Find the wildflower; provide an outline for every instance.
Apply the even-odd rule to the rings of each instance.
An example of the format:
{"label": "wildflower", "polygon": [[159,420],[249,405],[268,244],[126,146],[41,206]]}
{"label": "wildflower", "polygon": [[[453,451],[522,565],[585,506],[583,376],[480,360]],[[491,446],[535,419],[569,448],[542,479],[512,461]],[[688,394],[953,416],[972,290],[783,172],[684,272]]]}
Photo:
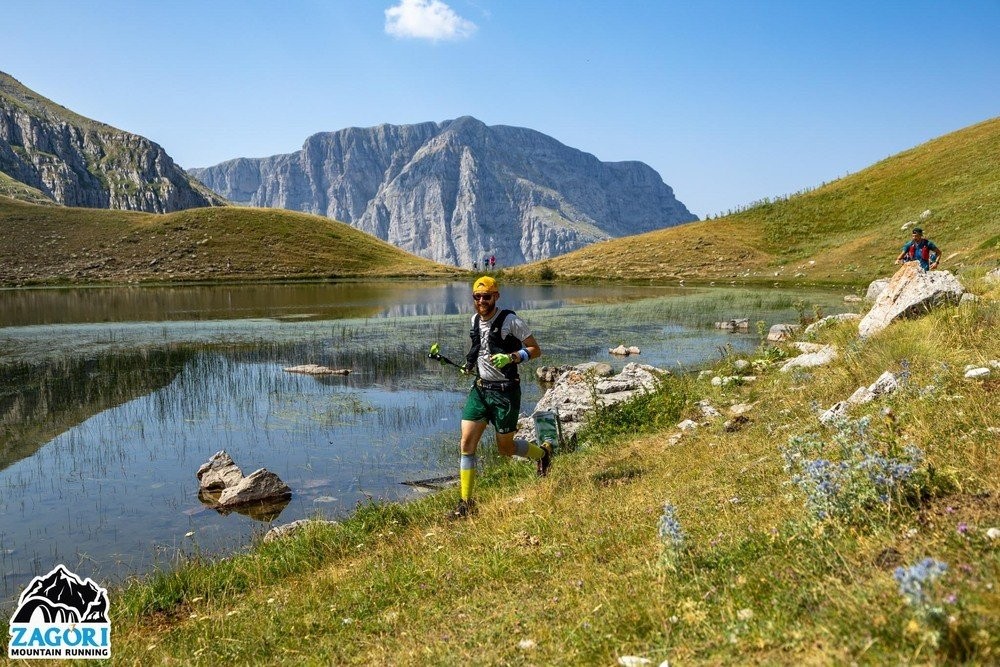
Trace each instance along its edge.
{"label": "wildflower", "polygon": [[968,526],[966,522],[960,522],[957,527],[957,532],[964,535],[968,530]]}
{"label": "wildflower", "polygon": [[929,584],[944,574],[948,568],[946,563],[927,557],[917,564],[906,568],[902,567],[897,567],[894,573],[894,577],[898,583],[900,593],[910,605],[920,607],[926,604],[925,585]]}
{"label": "wildflower", "polygon": [[658,532],[661,542],[667,547],[674,550],[679,550],[683,548],[685,543],[685,536],[679,522],[676,517],[676,509],[671,503],[667,502],[663,506],[663,511],[658,523]]}

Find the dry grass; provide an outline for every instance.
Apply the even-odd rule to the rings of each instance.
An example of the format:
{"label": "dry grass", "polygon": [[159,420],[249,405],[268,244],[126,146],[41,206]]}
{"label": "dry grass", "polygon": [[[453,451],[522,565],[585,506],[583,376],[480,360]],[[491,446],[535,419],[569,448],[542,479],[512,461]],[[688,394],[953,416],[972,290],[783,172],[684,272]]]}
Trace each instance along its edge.
{"label": "dry grass", "polygon": [[284,210],[231,207],[200,208],[163,215],[132,212],[31,205],[0,197],[0,218],[5,233],[0,237],[0,285],[190,281],[320,279],[340,277],[456,276],[457,270],[407,253],[338,221]]}

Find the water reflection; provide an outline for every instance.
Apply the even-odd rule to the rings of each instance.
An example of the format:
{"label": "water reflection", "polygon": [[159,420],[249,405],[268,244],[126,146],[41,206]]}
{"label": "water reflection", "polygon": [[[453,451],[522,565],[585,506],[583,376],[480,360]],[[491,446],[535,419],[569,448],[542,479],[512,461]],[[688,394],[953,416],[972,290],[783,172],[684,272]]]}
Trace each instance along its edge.
{"label": "water reflection", "polygon": [[[0,327],[79,323],[207,321],[221,319],[274,319],[280,321],[322,320],[373,317],[404,317],[469,313],[470,291],[467,283],[437,283],[388,282],[374,283],[343,282],[279,285],[183,286],[0,290]],[[503,299],[507,308],[522,309],[558,308],[564,305],[646,298],[653,294],[680,293],[678,288],[603,287],[573,286],[566,287],[509,285],[502,287]]]}

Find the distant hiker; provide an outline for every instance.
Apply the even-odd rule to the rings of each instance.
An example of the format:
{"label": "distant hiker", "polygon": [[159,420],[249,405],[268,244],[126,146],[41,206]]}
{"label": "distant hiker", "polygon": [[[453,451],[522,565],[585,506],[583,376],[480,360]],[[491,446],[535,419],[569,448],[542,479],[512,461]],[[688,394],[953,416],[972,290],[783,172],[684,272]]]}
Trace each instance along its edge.
{"label": "distant hiker", "polygon": [[921,268],[925,271],[938,268],[941,257],[941,251],[931,240],[923,238],[922,228],[913,228],[912,233],[912,239],[903,246],[902,251],[896,259],[897,264],[913,261],[919,261]]}
{"label": "distant hiker", "polygon": [[483,266],[484,270],[488,270],[489,264],[489,258],[485,256],[484,257]]}
{"label": "distant hiker", "polygon": [[492,269],[494,268],[496,263],[496,258],[493,254],[490,258],[490,268]]}
{"label": "distant hiker", "polygon": [[477,260],[473,260],[473,269],[474,271],[477,270],[478,266],[477,265]]}
{"label": "distant hiker", "polygon": [[497,309],[499,294],[497,282],[488,275],[475,280],[472,290],[476,312],[470,329],[471,347],[466,359],[466,372],[474,373],[476,377],[463,409],[461,427],[460,502],[452,514],[456,519],[470,515],[477,465],[476,449],[488,425],[493,423],[499,453],[506,456],[517,455],[535,460],[538,476],[546,475],[551,464],[552,445],[546,442],[542,446],[523,440],[514,440],[520,409],[521,392],[517,365],[541,356],[540,348],[526,323],[512,311]]}

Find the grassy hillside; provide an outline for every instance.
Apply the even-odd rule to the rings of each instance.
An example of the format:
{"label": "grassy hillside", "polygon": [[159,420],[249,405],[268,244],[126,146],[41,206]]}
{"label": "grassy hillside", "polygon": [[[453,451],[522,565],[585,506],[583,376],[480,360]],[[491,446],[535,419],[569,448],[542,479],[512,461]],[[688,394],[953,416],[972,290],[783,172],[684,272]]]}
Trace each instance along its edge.
{"label": "grassy hillside", "polygon": [[78,283],[269,279],[301,279],[343,277],[454,276],[456,270],[407,253],[342,223],[317,216],[280,210],[230,207],[192,209],[165,215],[132,212],[30,205],[0,196],[0,286]]}
{"label": "grassy hillside", "polygon": [[[877,336],[858,341],[856,323],[824,329],[818,340],[839,346],[840,358],[827,366],[786,373],[777,370],[787,348],[762,348],[750,356],[758,380],[721,387],[691,376],[671,377],[660,391],[619,409],[601,411],[573,451],[557,455],[550,477],[535,480],[531,464],[490,460],[481,481],[479,513],[468,521],[448,522],[455,490],[403,505],[366,505],[338,526],[322,526],[213,564],[202,559],[193,541],[188,563],[112,594],[116,661],[127,663],[252,664],[613,664],[626,655],[678,664],[995,664],[1000,653],[1000,487],[995,378],[964,379],[964,366],[1000,359],[996,329],[1000,324],[1000,288],[969,280],[983,300],[894,325]],[[843,399],[887,369],[901,378],[898,392],[853,410],[853,422],[839,429],[822,427],[816,411]],[[747,422],[732,429],[702,413],[698,402],[705,399],[724,413],[734,404],[750,405]],[[682,435],[674,425],[687,417],[703,425]],[[738,364],[727,355],[714,370],[729,375]],[[928,557],[945,565],[931,571],[916,567]],[[908,573],[910,589],[902,590],[896,572]]]}
{"label": "grassy hillside", "polygon": [[737,214],[598,244],[516,270],[520,275],[538,277],[543,270],[560,278],[614,279],[664,281],[678,279],[827,282],[832,283],[863,282],[892,273],[891,262],[911,234],[903,225],[914,221],[945,251],[941,268],[953,270],[976,264],[995,265],[1000,258],[1000,120],[995,118],[934,140],[880,162],[860,172],[817,189],[779,201],[761,203]]}

